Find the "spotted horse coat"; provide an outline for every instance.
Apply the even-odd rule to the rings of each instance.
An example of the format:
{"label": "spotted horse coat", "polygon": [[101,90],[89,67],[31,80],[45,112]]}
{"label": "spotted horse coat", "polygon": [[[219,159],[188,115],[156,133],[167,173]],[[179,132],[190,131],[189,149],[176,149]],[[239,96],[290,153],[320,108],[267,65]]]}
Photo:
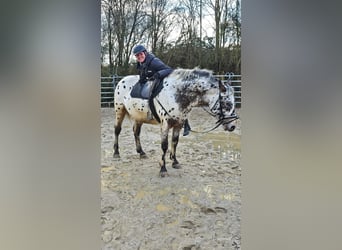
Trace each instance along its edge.
{"label": "spotted horse coat", "polygon": [[[235,106],[233,89],[229,84],[225,84],[213,77],[212,72],[207,70],[196,69],[176,69],[168,76],[163,81],[164,86],[160,93],[153,100],[157,113],[160,119],[162,156],[160,162],[160,174],[163,178],[167,171],[165,163],[165,157],[168,147],[168,140],[169,130],[172,129],[171,151],[170,156],[173,168],[180,168],[180,164],[176,158],[176,149],[179,139],[180,131],[189,113],[193,107],[207,107],[209,112],[215,117],[225,130],[230,130],[231,122],[229,119],[233,114]],[[130,93],[135,83],[139,80],[139,76],[135,75],[131,75],[123,78],[116,86],[114,95],[115,105],[115,118],[114,131],[115,135],[114,144],[114,158],[120,157],[119,150],[119,136],[125,116],[128,115],[134,122],[133,128],[137,153],[139,153],[141,158],[145,158],[146,155],[141,146],[140,139],[141,128],[143,123],[154,124],[158,124],[156,119],[149,120],[147,116],[149,109],[148,100],[130,97]]]}

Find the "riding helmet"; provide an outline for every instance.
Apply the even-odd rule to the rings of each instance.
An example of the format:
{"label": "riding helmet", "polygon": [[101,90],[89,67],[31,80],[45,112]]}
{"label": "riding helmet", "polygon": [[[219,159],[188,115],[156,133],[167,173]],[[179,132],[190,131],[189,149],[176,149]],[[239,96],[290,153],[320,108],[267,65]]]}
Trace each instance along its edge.
{"label": "riding helmet", "polygon": [[136,46],[135,46],[133,50],[133,54],[135,55],[141,52],[146,51],[146,48],[142,45],[138,45]]}

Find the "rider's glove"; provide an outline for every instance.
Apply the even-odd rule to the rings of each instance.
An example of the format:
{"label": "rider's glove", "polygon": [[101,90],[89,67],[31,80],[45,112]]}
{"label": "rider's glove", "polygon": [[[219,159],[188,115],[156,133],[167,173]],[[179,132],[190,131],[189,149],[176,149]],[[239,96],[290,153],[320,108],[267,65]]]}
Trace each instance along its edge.
{"label": "rider's glove", "polygon": [[153,75],[153,79],[156,80],[160,78],[160,76],[158,72]]}

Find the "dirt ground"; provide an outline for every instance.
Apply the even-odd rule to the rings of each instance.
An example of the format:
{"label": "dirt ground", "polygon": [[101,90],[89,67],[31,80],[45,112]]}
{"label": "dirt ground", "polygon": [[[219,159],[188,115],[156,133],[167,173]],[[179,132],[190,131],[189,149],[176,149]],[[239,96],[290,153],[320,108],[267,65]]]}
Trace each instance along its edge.
{"label": "dirt ground", "polygon": [[[159,175],[159,161],[161,157],[160,134],[160,127],[146,124],[142,126],[141,139],[142,146],[148,157],[142,160],[136,152],[132,128],[132,122],[126,118],[119,139],[121,159],[113,159],[114,127],[114,108],[103,108],[101,114],[102,118],[101,131],[102,136],[101,183],[102,193],[101,197],[102,249],[128,250],[133,249],[147,250],[180,249],[186,250],[197,249],[240,249],[241,239],[240,219],[241,215],[241,189],[240,144],[241,130],[240,121],[237,122],[237,129],[231,133],[225,132],[221,127],[209,133],[192,133],[184,138],[181,134],[177,150],[177,158],[181,165],[182,169],[172,169],[171,162],[167,157],[167,164],[168,176],[162,179]],[[215,127],[215,121],[201,109],[195,109],[191,112],[189,121],[193,130],[202,131]]]}

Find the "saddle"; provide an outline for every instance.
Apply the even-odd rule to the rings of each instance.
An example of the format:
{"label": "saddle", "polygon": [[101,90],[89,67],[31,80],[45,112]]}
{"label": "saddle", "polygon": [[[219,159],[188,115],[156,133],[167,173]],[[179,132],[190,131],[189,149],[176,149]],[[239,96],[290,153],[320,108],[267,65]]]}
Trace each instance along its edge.
{"label": "saddle", "polygon": [[149,99],[150,96],[152,91],[152,87],[153,81],[149,81],[145,83],[143,83],[137,82],[133,87],[131,93],[130,92],[131,97],[135,98],[148,99]]}
{"label": "saddle", "polygon": [[133,87],[131,93],[130,92],[131,97],[136,98],[147,99],[149,104],[149,107],[153,115],[159,123],[161,122],[159,117],[156,111],[153,101],[154,98],[159,94],[163,87],[163,80],[157,79],[158,80],[149,81],[145,83],[143,83],[137,82]]}

